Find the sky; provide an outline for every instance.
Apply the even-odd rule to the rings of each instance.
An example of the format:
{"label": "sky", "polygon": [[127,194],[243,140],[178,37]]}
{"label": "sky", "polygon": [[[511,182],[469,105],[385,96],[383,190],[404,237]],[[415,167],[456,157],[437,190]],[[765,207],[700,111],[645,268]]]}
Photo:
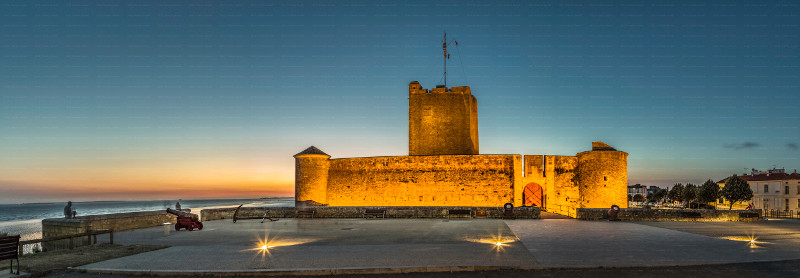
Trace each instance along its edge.
{"label": "sky", "polygon": [[477,101],[481,153],[571,155],[591,149],[591,141],[602,141],[628,154],[629,184],[668,186],[678,182],[696,183],[765,168],[800,169],[800,133],[798,129],[800,4],[795,1],[528,1],[324,1],[3,1],[0,13],[0,203],[61,201],[294,196],[294,155],[313,144],[335,158],[408,154],[408,82],[418,81],[427,89],[443,83],[442,34],[460,42],[449,47],[447,86],[469,86]]}

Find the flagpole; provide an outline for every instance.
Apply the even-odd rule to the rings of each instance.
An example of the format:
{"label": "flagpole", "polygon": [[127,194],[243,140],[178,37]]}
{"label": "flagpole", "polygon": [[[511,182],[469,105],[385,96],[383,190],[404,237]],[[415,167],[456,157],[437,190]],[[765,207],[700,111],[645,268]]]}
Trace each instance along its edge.
{"label": "flagpole", "polygon": [[447,43],[446,32],[444,32],[443,46],[443,50],[444,68],[444,85],[446,89],[447,87],[447,73],[446,69],[447,51],[446,52]]}

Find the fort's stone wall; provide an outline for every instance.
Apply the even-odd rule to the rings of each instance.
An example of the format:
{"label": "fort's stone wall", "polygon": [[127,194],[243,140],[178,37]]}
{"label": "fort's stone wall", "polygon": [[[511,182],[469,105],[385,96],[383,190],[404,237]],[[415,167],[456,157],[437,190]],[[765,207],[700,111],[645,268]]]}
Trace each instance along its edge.
{"label": "fort's stone wall", "polygon": [[[590,151],[580,153],[576,156],[526,155],[524,166],[520,155],[449,155],[374,157],[330,159],[328,155],[300,153],[296,157],[296,194],[298,205],[357,206],[454,206],[499,207],[512,202],[516,207],[533,205],[525,202],[525,188],[535,185],[541,188],[542,196],[537,205],[548,211],[575,217],[577,208],[603,208],[617,205],[623,208],[627,207],[627,153],[618,151],[600,142],[595,142],[596,146]],[[314,152],[323,153],[313,147]]]}
{"label": "fort's stone wall", "polygon": [[[364,218],[364,212],[368,209],[386,209],[386,218],[448,218],[448,211],[456,209],[472,211],[472,217],[477,218],[503,218],[505,210],[501,207],[443,207],[439,206],[435,207],[401,207],[314,207],[304,208],[304,210],[314,210],[314,218]],[[296,217],[297,209],[292,207],[256,207],[252,208],[241,208],[237,217],[244,218],[263,218],[264,214],[271,218],[292,218]],[[201,211],[201,217],[202,221],[207,221],[225,219],[232,219],[236,208],[217,208],[215,209],[205,209]],[[533,207],[513,208],[513,214],[515,218],[522,219],[536,219],[540,218],[540,209]]]}
{"label": "fort's stone wall", "polygon": [[479,154],[477,106],[477,99],[472,95],[469,87],[436,88],[429,90],[423,89],[418,82],[411,82],[409,86],[409,155],[456,155]]}
{"label": "fort's stone wall", "polygon": [[515,186],[521,186],[521,155],[443,155],[441,156],[408,156],[331,159],[328,173],[327,204],[331,206],[460,206],[483,207],[501,207],[506,203],[514,203]]}
{"label": "fort's stone wall", "polygon": [[[692,221],[715,222],[735,221],[754,222],[763,221],[762,217],[747,217],[747,214],[755,214],[762,215],[760,210],[707,210],[671,209],[638,209],[629,208],[625,209],[621,209],[616,218],[622,221]],[[610,208],[579,208],[577,211],[577,219],[586,220],[594,220],[607,219],[607,212]],[[695,217],[696,213],[700,213],[700,217]]]}

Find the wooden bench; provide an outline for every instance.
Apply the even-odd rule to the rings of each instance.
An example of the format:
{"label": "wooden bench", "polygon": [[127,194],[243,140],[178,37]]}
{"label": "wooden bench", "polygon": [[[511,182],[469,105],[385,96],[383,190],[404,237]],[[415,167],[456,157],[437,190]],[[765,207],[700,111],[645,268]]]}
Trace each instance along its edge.
{"label": "wooden bench", "polygon": [[702,213],[696,212],[681,212],[680,215],[681,217],[688,218],[703,218],[701,214]]}
{"label": "wooden bench", "polygon": [[298,209],[296,212],[296,217],[299,218],[303,218],[307,217],[310,218],[314,218],[315,212],[315,210],[311,209]]}
{"label": "wooden bench", "polygon": [[17,270],[16,275],[19,275],[20,268],[19,261],[19,253],[21,253],[20,244],[19,246],[20,238],[20,234],[15,236],[8,236],[0,238],[0,261],[5,260],[10,260],[10,270],[12,274],[14,274],[13,267],[13,263],[16,258],[17,264]]}
{"label": "wooden bench", "polygon": [[386,209],[366,209],[364,213],[364,218],[372,217],[376,218],[380,217],[381,218],[385,218],[386,213]]}
{"label": "wooden bench", "polygon": [[448,210],[448,218],[450,218],[452,216],[465,216],[471,218],[472,216],[472,210],[466,209],[452,209]]}

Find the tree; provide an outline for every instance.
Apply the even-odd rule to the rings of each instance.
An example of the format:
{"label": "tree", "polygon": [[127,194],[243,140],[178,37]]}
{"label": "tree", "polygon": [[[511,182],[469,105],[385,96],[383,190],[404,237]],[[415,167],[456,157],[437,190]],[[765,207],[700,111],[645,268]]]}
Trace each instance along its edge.
{"label": "tree", "polygon": [[720,189],[718,184],[709,179],[699,188],[697,198],[699,202],[707,204],[711,202],[715,202],[720,196]]}
{"label": "tree", "polygon": [[698,187],[693,184],[689,183],[683,188],[682,197],[683,201],[686,202],[691,208],[691,205],[692,201],[696,200],[697,196],[697,188]]}
{"label": "tree", "polygon": [[683,195],[682,197],[684,186],[680,183],[676,183],[673,187],[669,192],[667,197],[672,201],[682,202],[683,200]]}
{"label": "tree", "polygon": [[651,194],[647,197],[649,202],[660,204],[667,195],[668,191],[664,189],[660,189],[652,194]]}
{"label": "tree", "polygon": [[643,202],[645,201],[645,197],[643,195],[639,194],[635,194],[633,197],[633,201],[636,202]]}
{"label": "tree", "polygon": [[735,175],[733,175],[727,179],[724,186],[721,191],[722,196],[730,202],[729,210],[731,210],[733,203],[752,199],[753,195],[753,192],[748,183],[742,179]]}

